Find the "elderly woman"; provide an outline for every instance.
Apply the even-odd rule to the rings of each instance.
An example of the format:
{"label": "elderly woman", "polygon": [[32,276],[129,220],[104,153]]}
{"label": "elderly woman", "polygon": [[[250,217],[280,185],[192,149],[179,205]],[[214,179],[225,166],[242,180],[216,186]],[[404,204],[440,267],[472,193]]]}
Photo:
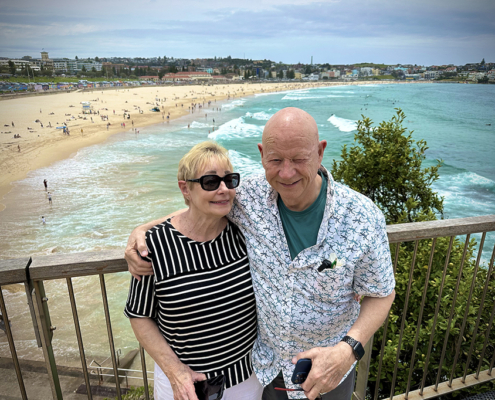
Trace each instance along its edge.
{"label": "elderly woman", "polygon": [[179,162],[178,184],[189,209],[158,224],[147,232],[148,259],[152,264],[154,276],[143,276],[141,280],[132,279],[125,311],[138,340],[155,361],[155,399],[197,400],[193,383],[221,375],[226,377],[224,400],[259,400],[263,389],[252,370],[251,355],[257,327],[255,300],[244,239],[240,230],[225,217],[231,209],[240,177],[233,169],[226,150],[214,142],[204,142],[193,147]]}

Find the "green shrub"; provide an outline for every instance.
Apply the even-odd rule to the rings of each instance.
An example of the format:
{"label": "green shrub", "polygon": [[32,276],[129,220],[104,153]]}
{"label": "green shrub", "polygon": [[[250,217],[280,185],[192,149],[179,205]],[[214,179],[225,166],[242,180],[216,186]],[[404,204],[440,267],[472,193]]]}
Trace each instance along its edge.
{"label": "green shrub", "polygon": [[[437,238],[430,269],[429,264],[433,240],[422,240],[418,242],[416,260],[410,275],[415,243],[404,243],[400,245],[396,273],[396,297],[390,311],[378,392],[378,398],[386,398],[390,396],[396,359],[398,363],[394,394],[400,394],[406,392],[408,379],[411,373],[410,391],[419,389],[426,368],[425,387],[435,385],[452,307],[454,303],[452,319],[440,375],[439,383],[449,380],[454,361],[458,342],[461,337],[459,354],[453,379],[463,376],[467,361],[467,356],[473,343],[473,353],[467,369],[467,374],[476,373],[486,335],[490,335],[481,370],[487,369],[494,351],[495,329],[487,332],[495,297],[495,274],[488,275],[488,268],[485,264],[476,268],[477,243],[471,238],[467,246],[462,275],[461,270],[465,243],[458,238],[454,239],[442,290],[442,280],[450,238]],[[443,199],[434,192],[431,186],[437,179],[441,161],[429,168],[422,167],[427,147],[425,140],[415,142],[412,138],[412,133],[402,126],[406,115],[398,108],[396,114],[390,121],[384,121],[376,128],[368,117],[359,122],[354,140],[356,144],[349,148],[343,147],[340,162],[334,161],[332,171],[333,178],[370,197],[383,212],[388,224],[434,220],[443,213]],[[375,393],[379,360],[384,332],[383,327],[375,333],[372,352],[367,397],[372,399]],[[488,281],[487,292],[476,337],[472,343],[483,291]],[[469,393],[478,393],[494,387],[493,382],[469,388]],[[432,348],[427,368],[428,349],[433,328]],[[426,291],[420,326],[418,324],[425,287]],[[391,247],[392,259],[395,259],[397,247],[394,243]],[[406,307],[406,294],[410,283],[410,296]],[[402,324],[404,328],[400,349],[399,340]],[[456,297],[455,290],[459,275],[459,289]],[[470,299],[470,289],[474,278],[474,289]],[[442,398],[456,397],[459,391]],[[441,299],[437,316],[436,309],[439,297]],[[417,348],[413,351],[417,335]],[[414,351],[414,363],[410,368]]]}

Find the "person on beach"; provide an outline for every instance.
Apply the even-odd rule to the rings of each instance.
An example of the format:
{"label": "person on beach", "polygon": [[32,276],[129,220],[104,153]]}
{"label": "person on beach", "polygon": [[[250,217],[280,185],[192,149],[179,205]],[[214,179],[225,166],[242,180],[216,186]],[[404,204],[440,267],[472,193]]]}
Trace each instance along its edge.
{"label": "person on beach", "polygon": [[43,183],[44,185],[45,191],[47,191],[47,179],[44,179]]}
{"label": "person on beach", "polygon": [[46,220],[44,216],[42,216],[41,219],[43,225],[46,225]]}
{"label": "person on beach", "polygon": [[18,152],[21,152],[21,149],[19,144],[18,147]]}
{"label": "person on beach", "polygon": [[52,205],[52,196],[50,192],[48,192],[47,195],[48,200],[50,205]]}
{"label": "person on beach", "polygon": [[[239,187],[229,219],[237,224],[245,236],[257,302],[259,320],[258,337],[253,350],[253,365],[257,376],[264,387],[263,400],[301,398],[296,392],[282,393],[274,388],[299,388],[290,382],[295,363],[302,358],[311,358],[312,369],[302,387],[307,398],[313,400],[319,396],[323,399],[351,399],[355,378],[355,364],[364,354],[363,346],[384,321],[395,297],[395,282],[383,214],[368,198],[333,180],[330,174],[321,164],[327,141],[319,141],[317,124],[309,114],[302,110],[290,107],[279,111],[268,121],[264,129],[259,149],[265,174],[248,178]],[[146,256],[145,233],[156,221],[135,228],[129,239],[125,255],[131,273],[136,276],[153,274],[152,268],[138,256]],[[355,295],[363,297],[361,304],[355,301]]]}
{"label": "person on beach", "polygon": [[154,394],[156,400],[197,400],[193,383],[221,375],[226,377],[226,389],[222,400],[260,400],[263,389],[252,370],[251,355],[257,328],[256,306],[244,238],[238,228],[226,218],[232,207],[240,177],[238,173],[234,173],[226,149],[213,142],[203,142],[193,147],[179,162],[178,184],[188,208],[183,212],[159,222],[146,232],[147,260],[151,263],[154,276],[132,277],[125,310],[137,339],[155,361]]}

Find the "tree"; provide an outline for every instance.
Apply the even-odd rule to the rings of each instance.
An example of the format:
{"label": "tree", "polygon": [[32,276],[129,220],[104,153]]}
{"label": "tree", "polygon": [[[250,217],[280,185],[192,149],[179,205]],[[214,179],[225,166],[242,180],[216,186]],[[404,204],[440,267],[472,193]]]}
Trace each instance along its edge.
{"label": "tree", "polygon": [[441,165],[441,160],[434,166],[422,169],[422,163],[425,158],[425,152],[428,148],[424,139],[416,142],[412,139],[412,132],[401,126],[406,115],[398,108],[396,114],[389,122],[383,122],[377,127],[373,127],[371,119],[364,117],[358,124],[355,139],[358,145],[353,146],[348,150],[347,145],[342,148],[342,162],[334,161],[332,171],[335,179],[344,182],[352,188],[370,198],[384,213],[387,223],[393,223],[412,222],[420,220],[433,220],[435,213],[443,213],[443,199],[436,195],[431,186],[439,177],[438,171]]}
{"label": "tree", "polygon": [[279,70],[277,73],[277,78],[282,79],[283,79],[284,73],[283,75],[283,70]]}
{"label": "tree", "polygon": [[78,56],[76,54],[75,59],[76,60],[78,60]]}
{"label": "tree", "polygon": [[161,68],[158,73],[158,76],[160,80],[162,79],[165,74],[165,69],[163,68]]}
{"label": "tree", "polygon": [[81,71],[84,73],[86,72],[86,68],[83,64]]}
{"label": "tree", "polygon": [[295,78],[295,74],[294,70],[291,69],[287,71],[287,78],[289,79],[293,79]]}
{"label": "tree", "polygon": [[99,57],[95,57],[94,60],[97,62],[99,62]]}
{"label": "tree", "polygon": [[174,65],[173,65],[169,67],[169,72],[172,73],[177,73],[178,71],[177,67]]}
{"label": "tree", "polygon": [[[454,378],[461,376],[466,367],[469,374],[475,373],[485,337],[488,343],[495,342],[495,330],[488,331],[495,287],[495,272],[489,276],[487,266],[480,266],[477,271],[474,255],[476,244],[472,238],[464,251],[464,242],[456,238],[452,239],[451,257],[447,260],[450,238],[436,238],[434,254],[429,265],[433,244],[432,240],[418,240],[414,266],[412,262],[414,257],[413,242],[390,246],[393,261],[397,251],[396,286],[396,297],[390,311],[386,334],[383,326],[375,333],[370,364],[367,398],[372,398],[377,390],[379,399],[390,396],[394,367],[398,356],[395,394],[404,393],[410,372],[412,376],[411,388],[417,388],[421,383],[426,369],[425,386],[435,384],[439,367],[442,382],[447,380],[453,365],[456,346],[460,345],[460,357],[457,363]],[[354,145],[349,150],[344,145],[341,155],[342,161],[332,163],[332,174],[335,180],[343,183],[371,198],[384,214],[388,223],[414,222],[437,219],[435,214],[443,211],[443,199],[433,192],[431,186],[437,179],[441,162],[432,167],[422,169],[421,165],[427,145],[424,140],[414,141],[402,124],[406,116],[399,108],[393,118],[374,127],[367,117],[358,122]],[[385,343],[381,371],[379,387],[376,386],[382,343]],[[487,391],[488,387],[495,387],[492,383],[471,388],[470,393]],[[490,298],[481,306],[481,300],[485,285]],[[417,324],[424,292],[425,299],[421,324]],[[474,354],[468,366],[466,357],[472,344]],[[407,308],[404,297],[410,284],[411,290]],[[480,322],[476,338],[473,334],[479,312]],[[432,344],[428,368],[426,362],[431,335]],[[400,328],[404,325],[401,347],[398,346]],[[472,281],[474,289],[470,304],[468,300]],[[440,365],[444,343],[446,347],[444,362]],[[455,302],[454,297],[458,278],[459,288]],[[449,327],[449,320],[451,311],[454,315]],[[465,329],[461,332],[464,318],[466,318]],[[447,273],[442,287],[444,268]],[[488,369],[489,359],[482,364]],[[416,361],[411,369],[413,354]],[[466,261],[461,272],[462,260]],[[453,396],[446,396],[442,399],[449,399]],[[417,347],[413,348],[417,337]]]}
{"label": "tree", "polygon": [[16,73],[16,68],[15,63],[11,60],[8,61],[9,69],[10,73],[13,75],[17,74]]}
{"label": "tree", "polygon": [[480,64],[483,65],[485,65],[485,59],[483,58]]}

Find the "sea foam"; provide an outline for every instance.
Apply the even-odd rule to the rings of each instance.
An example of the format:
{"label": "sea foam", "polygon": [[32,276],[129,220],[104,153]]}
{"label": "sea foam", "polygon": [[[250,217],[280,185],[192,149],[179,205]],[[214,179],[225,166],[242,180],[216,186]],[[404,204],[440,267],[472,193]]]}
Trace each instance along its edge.
{"label": "sea foam", "polygon": [[264,126],[259,126],[251,124],[244,123],[244,117],[240,117],[235,119],[234,119],[227,122],[222,125],[216,130],[208,135],[208,138],[215,140],[226,140],[240,138],[252,137],[256,137],[261,136],[264,128]]}
{"label": "sea foam", "polygon": [[245,116],[248,117],[258,120],[269,120],[273,114],[269,114],[263,111],[252,114],[254,113],[247,112]]}
{"label": "sea foam", "polygon": [[193,121],[190,126],[192,128],[207,128],[212,126],[208,124],[195,121]]}
{"label": "sea foam", "polygon": [[241,99],[237,100],[234,100],[229,103],[222,105],[222,110],[227,111],[231,110],[234,108],[241,106],[243,106],[245,102],[245,100]]}
{"label": "sea foam", "polygon": [[356,121],[342,118],[333,115],[327,120],[330,122],[337,128],[341,131],[344,132],[351,132],[357,129],[357,125]]}
{"label": "sea foam", "polygon": [[232,149],[228,151],[228,153],[233,165],[234,165],[235,171],[241,173],[241,179],[250,175],[257,174],[264,174],[264,170],[260,161],[256,161],[251,158],[243,153]]}

